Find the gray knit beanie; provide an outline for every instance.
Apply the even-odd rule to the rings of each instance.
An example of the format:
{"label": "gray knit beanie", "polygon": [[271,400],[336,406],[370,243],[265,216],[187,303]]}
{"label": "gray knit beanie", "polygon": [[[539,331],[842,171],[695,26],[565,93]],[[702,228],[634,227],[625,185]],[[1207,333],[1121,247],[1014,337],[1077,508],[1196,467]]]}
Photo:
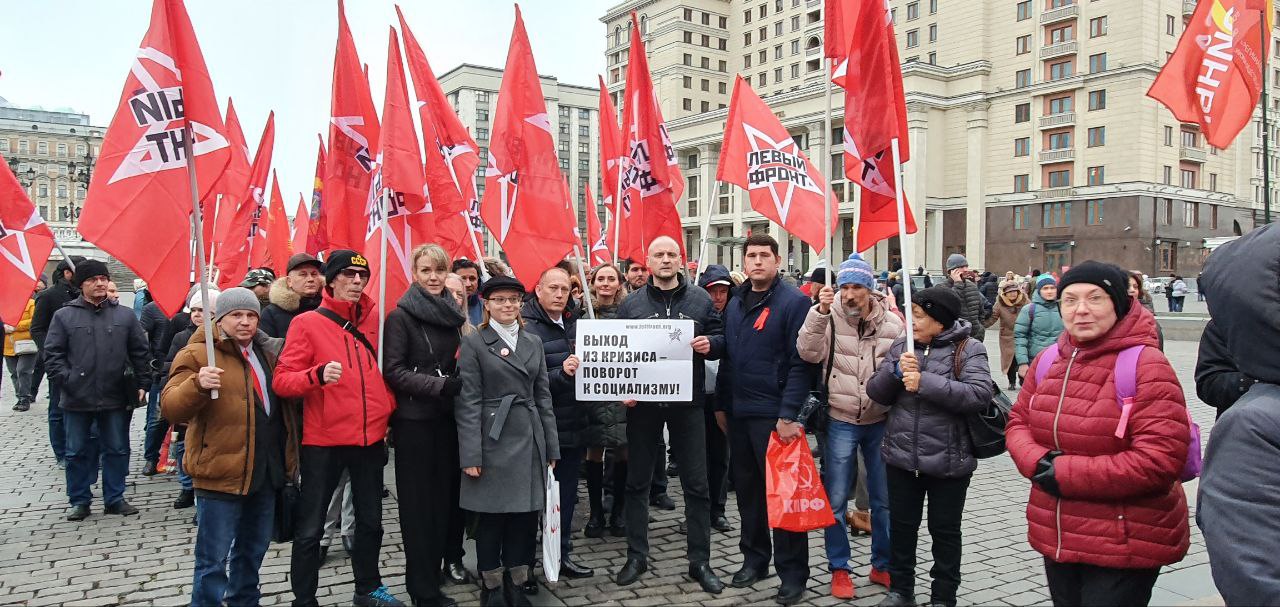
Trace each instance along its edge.
{"label": "gray knit beanie", "polygon": [[261,314],[261,307],[257,295],[249,289],[242,287],[236,287],[225,290],[216,296],[216,313],[213,320],[217,322],[231,312],[239,310],[247,310],[257,314]]}

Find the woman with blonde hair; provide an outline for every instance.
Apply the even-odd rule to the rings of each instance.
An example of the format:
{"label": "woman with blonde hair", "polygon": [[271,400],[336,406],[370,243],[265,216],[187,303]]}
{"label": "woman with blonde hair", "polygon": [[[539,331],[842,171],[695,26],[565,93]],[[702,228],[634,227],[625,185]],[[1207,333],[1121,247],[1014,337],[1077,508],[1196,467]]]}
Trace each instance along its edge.
{"label": "woman with blonde hair", "polygon": [[[603,501],[605,448],[610,450],[613,466],[610,484],[613,496],[608,525],[611,535],[625,538],[625,485],[627,470],[626,431],[626,413],[621,401],[584,403],[588,406],[588,424],[585,441],[588,446],[585,465],[590,511],[584,534],[591,538],[603,537],[606,525]],[[597,319],[614,319],[620,302],[626,297],[621,271],[613,264],[601,264],[592,269],[588,276],[589,288]]]}

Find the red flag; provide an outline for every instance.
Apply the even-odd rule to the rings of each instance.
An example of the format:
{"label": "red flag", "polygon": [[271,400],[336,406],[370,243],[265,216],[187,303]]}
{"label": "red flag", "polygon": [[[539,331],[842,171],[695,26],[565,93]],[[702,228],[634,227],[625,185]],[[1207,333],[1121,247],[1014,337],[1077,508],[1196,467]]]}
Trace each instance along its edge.
{"label": "red flag", "polygon": [[839,63],[847,59],[851,33],[846,25],[846,15],[857,10],[856,5],[857,0],[826,0],[823,12],[824,52],[824,57],[832,59]]}
{"label": "red flag", "polygon": [[291,236],[290,226],[279,187],[277,175],[272,171],[272,185],[269,212],[266,221],[266,234],[265,251],[262,266],[272,268],[277,276],[283,276],[286,272],[288,259],[292,255]]}
{"label": "red flag", "polygon": [[1270,0],[1201,0],[1188,22],[1175,50],[1146,94],[1167,106],[1178,121],[1198,124],[1208,143],[1219,149],[1225,149],[1251,120],[1254,109],[1258,106],[1263,84],[1263,71],[1270,49],[1264,40],[1270,40],[1272,8]]}
{"label": "red flag", "polygon": [[310,215],[301,193],[299,193],[299,199],[294,218],[294,222],[291,235],[291,249],[293,254],[304,252],[315,255],[308,250],[308,245],[310,233]]}
{"label": "red flag", "polygon": [[219,249],[215,262],[220,271],[219,288],[226,289],[238,283],[250,268],[260,267],[266,255],[265,242],[265,225],[267,210],[266,188],[274,147],[274,112],[270,112],[252,163],[247,189],[242,193],[224,245]]}
{"label": "red flag", "polygon": [[422,157],[410,110],[398,39],[394,28],[389,26],[389,33],[386,86],[383,106],[380,148],[382,186],[394,192],[404,206],[411,212],[430,208],[426,199]]}
{"label": "red flag", "polygon": [[183,307],[193,267],[190,222],[193,210],[187,166],[185,127],[190,127],[192,152],[195,157],[196,199],[205,199],[226,167],[231,153],[224,125],[205,63],[182,0],[153,0],[150,26],[132,63],[118,108],[104,139],[101,154],[88,191],[78,229],[85,238],[127,265],[149,284],[152,296],[166,314],[174,314]]}
{"label": "red flag", "polygon": [[206,259],[212,260],[215,246],[221,249],[231,227],[237,205],[236,201],[247,189],[250,175],[249,154],[238,116],[232,101],[229,97],[227,101],[225,122],[227,135],[230,146],[230,158],[229,163],[208,195],[201,203],[205,214],[203,220]]}
{"label": "red flag", "polygon": [[[415,91],[423,134],[425,176],[433,212],[447,214],[466,211],[474,197],[474,175],[479,162],[478,147],[451,107],[422,50],[397,5],[396,9],[405,49],[405,54]],[[473,196],[466,197],[461,182],[469,182]]]}
{"label": "red flag", "polygon": [[305,249],[308,254],[315,255],[328,249],[328,233],[327,229],[328,219],[324,209],[322,195],[324,174],[326,163],[326,152],[323,139],[318,133],[318,152],[313,183],[312,201],[309,215],[307,244]]}
{"label": "red flag", "polygon": [[625,94],[623,129],[627,157],[624,161],[622,211],[620,215],[622,237],[618,245],[618,256],[635,260],[644,259],[648,244],[656,237],[664,235],[672,237],[679,245],[684,256],[683,231],[676,203],[683,192],[683,178],[656,99],[637,17],[633,11],[631,42]]}
{"label": "red flag", "polygon": [[614,208],[620,170],[625,157],[622,136],[617,119],[617,111],[602,77],[598,76],[600,93],[599,100],[600,150],[603,204],[613,216],[617,217],[617,210]]}
{"label": "red flag", "polygon": [[363,250],[366,233],[366,212],[377,151],[373,148],[379,142],[379,122],[357,51],[344,14],[343,1],[338,0],[339,18],[333,77],[330,132],[324,182],[324,227],[327,231],[329,249]]}
{"label": "red flag", "polygon": [[531,288],[544,270],[561,261],[574,246],[573,218],[565,215],[568,193],[565,189],[556,154],[555,144],[540,81],[518,4],[515,22],[495,114],[481,215],[506,252],[515,276]]}
{"label": "red flag", "polygon": [[54,247],[54,235],[36,209],[6,162],[0,156],[0,283],[6,286],[0,290],[0,321],[11,326],[17,326]]}
{"label": "red flag", "polygon": [[593,267],[598,265],[612,263],[612,254],[607,244],[607,234],[602,228],[595,201],[593,199],[589,185],[588,185],[585,192],[587,225],[587,236],[591,245],[589,253],[590,262]]}
{"label": "red flag", "polygon": [[[771,110],[740,76],[735,81],[717,173],[717,180],[734,184],[748,190],[752,208],[811,246],[819,253],[825,248],[826,238],[835,229],[826,229],[825,194],[827,185],[823,176],[800,149],[794,139]],[[838,203],[832,197],[830,218],[838,217]]]}
{"label": "red flag", "polygon": [[479,214],[478,201],[473,210],[455,213],[441,214],[436,218],[435,229],[436,240],[443,247],[452,259],[466,258],[477,262],[484,256],[483,239],[483,222]]}

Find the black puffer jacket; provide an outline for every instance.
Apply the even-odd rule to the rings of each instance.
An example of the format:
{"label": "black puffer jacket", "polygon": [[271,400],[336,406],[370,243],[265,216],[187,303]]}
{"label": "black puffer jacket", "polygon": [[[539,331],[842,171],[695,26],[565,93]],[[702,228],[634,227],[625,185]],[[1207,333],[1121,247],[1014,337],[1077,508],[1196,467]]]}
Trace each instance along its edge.
{"label": "black puffer jacket", "polygon": [[144,306],[139,320],[144,331],[147,335],[150,351],[150,355],[153,362],[153,369],[159,369],[163,362],[163,358],[167,353],[167,344],[171,343],[172,337],[170,326],[170,320],[159,307],[158,303],[151,301]]}
{"label": "black puffer jacket", "polygon": [[[30,330],[33,339],[42,351],[44,347],[44,343],[55,313],[69,302],[79,297],[80,293],[79,289],[69,284],[63,277],[63,271],[70,268],[65,260],[58,264],[54,272],[50,287],[36,295]],[[72,258],[78,262],[84,259],[77,256]]]}
{"label": "black puffer jacket", "polygon": [[1196,394],[1203,401],[1216,409],[1219,417],[1257,382],[1238,370],[1232,352],[1228,349],[1223,330],[1211,319],[1206,325],[1199,344],[1198,358],[1195,369]]}
{"label": "black puffer jacket", "polygon": [[961,299],[962,305],[960,318],[967,320],[971,328],[970,336],[980,342],[984,340],[985,332],[983,324],[988,315],[986,311],[987,307],[986,301],[975,282],[966,280],[956,282],[948,281],[948,286],[954,290]]}
{"label": "black puffer jacket", "polygon": [[95,306],[81,297],[66,304],[54,315],[44,346],[45,366],[48,376],[61,386],[61,407],[67,411],[86,412],[115,410],[133,406],[137,401],[136,389],[149,389],[151,380],[150,351],[144,332],[132,310],[107,300]]}
{"label": "black puffer jacket", "polygon": [[575,380],[563,372],[563,362],[573,353],[577,319],[566,309],[562,318],[563,327],[551,320],[538,301],[534,299],[525,303],[522,310],[526,331],[542,339],[549,383],[559,440],[559,448],[563,450],[590,446],[584,440],[583,434],[588,424],[588,407],[575,399]]}
{"label": "black puffer jacket", "polygon": [[[694,353],[693,374],[693,401],[686,403],[668,403],[703,406],[705,401],[705,360],[719,360],[725,352],[724,324],[721,315],[716,312],[710,297],[701,287],[690,284],[685,276],[678,275],[678,286],[670,292],[664,292],[654,286],[652,276],[646,285],[627,296],[619,307],[617,317],[621,319],[689,319],[695,322],[695,336],[708,336],[712,350],[705,356]],[[648,406],[652,403],[642,403],[637,406]]]}
{"label": "black puffer jacket", "polygon": [[460,332],[467,318],[450,297],[433,296],[416,284],[408,289],[387,317],[383,348],[384,361],[383,370],[387,385],[395,395],[397,405],[391,419],[393,426],[398,420],[428,421],[453,418],[454,397],[461,386],[457,371],[457,356],[460,344]]}
{"label": "black puffer jacket", "polygon": [[[626,410],[620,401],[594,401],[585,403],[587,410],[588,424],[584,434],[584,444],[589,447],[618,448],[626,446]],[[617,317],[618,304],[604,306],[597,304],[595,308],[596,318],[602,320],[613,319]]]}
{"label": "black puffer jacket", "polygon": [[868,396],[875,401],[890,406],[882,448],[885,463],[901,469],[943,478],[959,478],[971,474],[977,466],[963,415],[984,410],[993,397],[994,387],[986,351],[982,343],[971,338],[965,343],[959,379],[954,376],[954,345],[970,335],[970,324],[964,320],[957,320],[954,326],[935,337],[930,345],[915,343],[915,352],[922,369],[919,392],[907,392],[897,372],[897,362],[905,348],[905,337],[897,339],[866,387]]}
{"label": "black puffer jacket", "polygon": [[287,287],[287,277],[281,277],[272,284],[268,295],[270,303],[261,311],[259,328],[271,337],[285,338],[292,320],[299,315],[305,312],[315,310],[321,305],[322,295],[304,298]]}

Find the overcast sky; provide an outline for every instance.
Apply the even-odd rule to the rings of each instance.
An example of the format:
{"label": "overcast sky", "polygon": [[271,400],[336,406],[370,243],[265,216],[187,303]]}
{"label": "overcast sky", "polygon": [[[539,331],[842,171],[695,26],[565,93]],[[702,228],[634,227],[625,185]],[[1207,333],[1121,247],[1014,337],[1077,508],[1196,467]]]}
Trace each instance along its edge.
{"label": "overcast sky", "polygon": [[[274,157],[286,205],[291,215],[300,190],[310,199],[317,131],[327,133],[337,16],[336,0],[185,0],[220,102],[232,96],[251,149],[256,146],[269,110],[275,110],[277,131]],[[148,26],[151,0],[0,0],[0,96],[19,106],[41,106],[47,109],[70,108],[90,115],[92,124],[107,127],[119,101],[127,71]],[[405,17],[438,75],[462,63],[503,67],[515,12],[511,2],[499,0],[400,0]],[[597,73],[604,73],[605,27],[599,20],[614,0],[527,0],[521,4],[539,72],[571,84],[595,86]],[[362,61],[368,64],[373,98],[380,113],[385,78],[388,25],[397,24],[393,0],[346,0],[346,13]]]}

